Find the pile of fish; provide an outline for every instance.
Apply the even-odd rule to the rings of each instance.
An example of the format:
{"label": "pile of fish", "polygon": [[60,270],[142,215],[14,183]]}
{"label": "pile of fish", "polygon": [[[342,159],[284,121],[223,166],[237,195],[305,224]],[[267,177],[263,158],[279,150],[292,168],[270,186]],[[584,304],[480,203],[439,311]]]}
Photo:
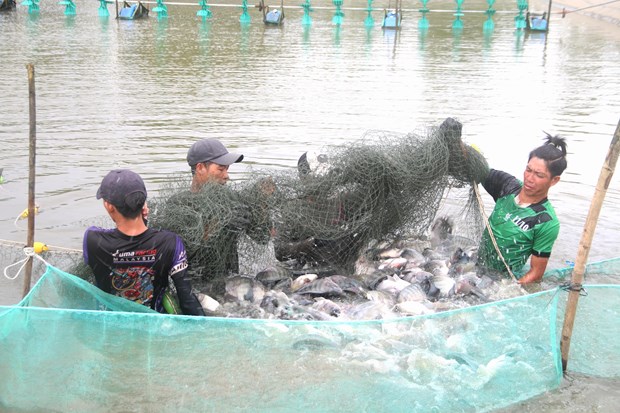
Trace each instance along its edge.
{"label": "pile of fish", "polygon": [[476,266],[476,247],[458,248],[449,254],[450,244],[444,245],[417,239],[392,242],[384,242],[368,249],[357,261],[355,274],[345,275],[316,271],[310,268],[300,273],[280,264],[268,267],[253,276],[236,275],[225,279],[225,293],[214,298],[201,293],[197,295],[208,315],[228,317],[294,320],[369,320],[428,314],[480,304],[525,294],[524,290],[517,284],[509,280],[478,274]]}

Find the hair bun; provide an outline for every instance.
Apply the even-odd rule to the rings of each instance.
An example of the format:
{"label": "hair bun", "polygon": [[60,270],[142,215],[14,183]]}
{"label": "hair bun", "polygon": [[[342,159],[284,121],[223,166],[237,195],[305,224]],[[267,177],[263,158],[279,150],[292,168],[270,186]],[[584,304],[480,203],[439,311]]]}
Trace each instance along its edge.
{"label": "hair bun", "polygon": [[558,135],[552,135],[546,132],[543,132],[547,135],[545,144],[552,145],[554,146],[561,151],[563,156],[566,156],[567,152],[566,147],[566,143],[565,138],[562,137]]}

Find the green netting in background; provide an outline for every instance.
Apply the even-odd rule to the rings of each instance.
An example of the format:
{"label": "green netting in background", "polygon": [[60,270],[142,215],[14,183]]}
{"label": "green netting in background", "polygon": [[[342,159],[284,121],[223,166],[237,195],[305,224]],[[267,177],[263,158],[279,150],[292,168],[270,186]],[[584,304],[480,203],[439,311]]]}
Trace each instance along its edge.
{"label": "green netting in background", "polygon": [[[588,285],[584,287],[587,295],[579,299],[572,335],[568,360],[568,370],[594,376],[609,378],[620,378],[620,285]],[[562,317],[560,324],[563,319],[565,300],[560,300],[560,309],[559,313]],[[609,263],[616,262],[619,260],[610,260]]]}
{"label": "green netting in background", "polygon": [[[584,278],[587,282],[589,276],[599,275],[607,275],[613,277],[620,274],[620,257],[595,262],[591,262],[587,264],[585,268]],[[555,278],[562,279],[571,277],[573,269],[573,266],[556,269],[548,269],[545,273],[545,278]]]}
{"label": "green netting in background", "polygon": [[426,316],[371,321],[331,322],[202,318],[153,314],[136,305],[110,296],[75,277],[50,267],[29,295],[17,306],[0,308],[0,410],[51,411],[289,411],[293,409],[301,411],[487,411],[523,400],[557,387],[561,379],[556,332],[557,289],[490,304]]}

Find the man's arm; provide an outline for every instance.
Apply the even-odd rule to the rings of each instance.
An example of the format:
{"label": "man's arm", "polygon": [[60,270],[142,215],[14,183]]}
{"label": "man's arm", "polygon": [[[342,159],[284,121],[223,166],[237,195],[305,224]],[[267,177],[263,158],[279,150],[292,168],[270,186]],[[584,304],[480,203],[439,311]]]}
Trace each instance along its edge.
{"label": "man's arm", "polygon": [[197,297],[193,294],[190,280],[186,270],[178,272],[171,276],[172,279],[176,288],[179,304],[184,315],[205,316],[205,313]]}
{"label": "man's arm", "polygon": [[[519,281],[519,283],[524,284],[540,281],[542,278],[547,266],[551,252],[551,249],[558,236],[560,228],[558,220],[545,220],[545,222],[535,227],[536,234],[534,240],[533,251],[530,262],[530,269]],[[539,217],[543,215],[542,213]]]}
{"label": "man's arm", "polygon": [[492,196],[495,201],[509,194],[519,192],[522,186],[518,179],[507,173],[499,170],[491,169],[486,178],[482,183],[488,194]]}
{"label": "man's arm", "polygon": [[450,157],[448,165],[448,172],[454,178],[464,183],[470,183],[473,181],[476,183],[483,183],[489,173],[489,166],[485,158],[477,148],[466,144],[462,141],[462,124],[457,120],[453,118],[446,118],[438,128],[436,134],[440,141],[447,145]]}
{"label": "man's arm", "polygon": [[180,307],[184,315],[188,315],[205,316],[204,310],[198,299],[192,292],[192,288],[189,276],[187,272],[188,265],[185,247],[180,237],[175,235],[175,243],[176,243],[172,265],[169,271],[170,278],[172,279],[176,289]]}
{"label": "man's arm", "polygon": [[547,266],[549,259],[548,257],[541,257],[533,255],[532,254],[530,262],[530,270],[522,277],[517,281],[521,284],[526,284],[540,281],[542,278]]}

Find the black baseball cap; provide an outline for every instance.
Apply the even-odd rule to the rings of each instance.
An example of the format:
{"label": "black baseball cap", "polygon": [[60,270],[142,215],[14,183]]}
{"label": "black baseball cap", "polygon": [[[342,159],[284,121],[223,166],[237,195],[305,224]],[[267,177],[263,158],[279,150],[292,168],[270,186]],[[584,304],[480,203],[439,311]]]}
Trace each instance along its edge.
{"label": "black baseball cap", "polygon": [[103,179],[96,195],[97,199],[103,199],[117,207],[127,207],[130,209],[134,209],[144,203],[147,197],[147,192],[142,178],[136,173],[130,170],[124,169],[117,169],[109,172]]}
{"label": "black baseball cap", "polygon": [[223,165],[227,166],[242,161],[244,156],[240,154],[230,153],[218,139],[203,139],[193,144],[190,148],[187,155],[187,163],[191,166],[204,162],[212,162],[219,165]]}

